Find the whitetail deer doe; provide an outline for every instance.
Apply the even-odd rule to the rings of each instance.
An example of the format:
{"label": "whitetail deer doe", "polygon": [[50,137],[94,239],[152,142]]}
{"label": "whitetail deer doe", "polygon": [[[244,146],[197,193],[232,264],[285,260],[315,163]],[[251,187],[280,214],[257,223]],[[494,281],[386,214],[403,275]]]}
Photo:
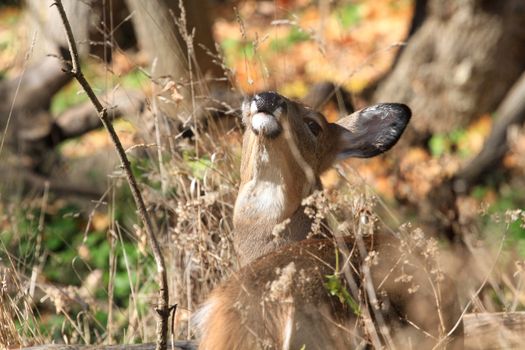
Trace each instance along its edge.
{"label": "whitetail deer doe", "polygon": [[[234,211],[235,243],[243,267],[213,292],[194,318],[201,333],[200,350],[261,349],[352,349],[383,344],[388,347],[423,349],[440,348],[461,349],[463,344],[461,323],[453,329],[460,316],[454,285],[444,276],[436,283],[422,267],[421,256],[404,252],[398,239],[390,235],[377,233],[367,238],[322,239],[309,237],[312,221],[304,212],[302,201],[321,186],[319,175],[336,161],[349,157],[373,157],[391,148],[403,132],[411,116],[410,108],[401,104],[380,104],[360,110],[334,123],[329,123],[322,114],[273,92],[265,92],[257,95],[243,105],[243,122],[246,127],[241,165],[241,184]],[[350,273],[341,277],[335,295],[331,295],[326,285],[328,276],[337,276],[348,263]],[[355,252],[362,248],[376,252],[377,264],[364,264],[362,255]],[[277,235],[274,228],[284,222],[284,229]],[[412,283],[400,283],[400,275]]]}

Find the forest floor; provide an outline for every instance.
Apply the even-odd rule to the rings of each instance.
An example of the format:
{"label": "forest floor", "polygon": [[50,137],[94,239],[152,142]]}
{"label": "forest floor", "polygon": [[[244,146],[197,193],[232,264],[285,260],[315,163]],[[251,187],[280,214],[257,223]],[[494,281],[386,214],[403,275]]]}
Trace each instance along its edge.
{"label": "forest floor", "polygon": [[[52,341],[96,343],[113,341],[138,342],[154,339],[153,305],[155,294],[153,264],[120,174],[116,171],[111,174],[94,175],[109,187],[101,201],[81,202],[51,195],[46,192],[9,195],[0,193],[0,323],[0,346],[27,345]],[[272,89],[292,98],[303,98],[311,84],[328,79],[357,94],[388,70],[408,30],[412,14],[412,2],[408,0],[364,0],[337,3],[326,9],[308,0],[240,1],[234,11],[229,1],[215,6],[214,33],[238,89],[246,94]],[[167,259],[173,268],[172,299],[179,302],[176,335],[190,338],[193,333],[187,323],[190,313],[215,284],[235,267],[231,244],[216,237],[231,232],[231,209],[238,181],[240,133],[234,132],[219,140],[204,139],[199,151],[183,145],[181,154],[166,161],[165,171],[172,176],[167,195],[161,193],[161,174],[154,155],[147,159],[132,158],[134,170],[142,182],[161,229],[169,234]],[[416,201],[427,196],[433,185],[452,173],[480,150],[491,128],[493,116],[484,114],[467,127],[449,134],[433,135],[426,147],[407,147],[396,165],[387,157],[368,160],[352,160],[322,176],[324,186],[344,194],[334,196],[339,203],[356,190],[347,186],[366,186],[364,197],[373,199],[377,207],[367,204],[363,208],[379,211],[382,221],[396,230],[401,223],[417,220],[412,212],[403,208],[402,197]],[[489,184],[478,187],[460,203],[464,216],[477,218],[472,233],[485,265],[480,274],[492,271],[486,291],[475,300],[475,311],[525,310],[524,278],[525,274],[525,189],[522,178],[525,171],[525,134],[518,130],[513,134],[511,151],[504,162],[506,180],[498,188]],[[100,91],[118,85],[142,90],[147,95],[151,93],[150,83],[142,71],[145,60],[139,51],[116,52],[110,67],[93,58],[86,64],[87,76]],[[0,79],[17,76],[24,68],[24,43],[27,39],[21,10],[14,7],[0,7]],[[80,161],[98,152],[112,152],[109,139],[104,131],[95,131],[60,146],[61,158]],[[54,98],[51,109],[57,114],[87,99],[72,82]],[[132,123],[122,120],[117,122],[117,130],[127,148],[135,145],[137,128]],[[324,111],[331,121],[337,118],[336,108],[329,107]],[[342,179],[340,171],[355,179]],[[355,102],[359,108],[364,102],[357,97]],[[207,195],[198,197],[196,188]]]}

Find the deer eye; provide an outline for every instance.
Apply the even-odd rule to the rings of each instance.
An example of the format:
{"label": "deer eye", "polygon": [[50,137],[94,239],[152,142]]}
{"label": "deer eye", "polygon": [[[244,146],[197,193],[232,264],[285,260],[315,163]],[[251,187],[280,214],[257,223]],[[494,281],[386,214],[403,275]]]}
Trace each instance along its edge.
{"label": "deer eye", "polygon": [[306,122],[307,125],[310,130],[314,136],[318,136],[322,130],[321,126],[315,121],[311,119],[307,119]]}

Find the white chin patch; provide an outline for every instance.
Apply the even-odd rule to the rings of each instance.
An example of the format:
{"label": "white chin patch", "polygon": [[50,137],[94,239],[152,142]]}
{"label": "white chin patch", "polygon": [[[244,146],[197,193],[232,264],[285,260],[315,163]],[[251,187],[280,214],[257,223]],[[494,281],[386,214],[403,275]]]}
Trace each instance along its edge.
{"label": "white chin patch", "polygon": [[274,116],[270,114],[262,112],[254,114],[251,120],[251,125],[252,129],[256,134],[261,135],[268,137],[277,137],[281,130],[281,127]]}

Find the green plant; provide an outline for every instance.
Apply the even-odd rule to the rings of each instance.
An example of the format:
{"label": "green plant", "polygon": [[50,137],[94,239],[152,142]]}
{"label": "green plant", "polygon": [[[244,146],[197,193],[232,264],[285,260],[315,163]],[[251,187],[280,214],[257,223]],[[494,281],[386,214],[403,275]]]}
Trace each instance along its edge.
{"label": "green plant", "polygon": [[326,278],[325,287],[330,295],[338,297],[339,301],[344,304],[350,307],[354,314],[358,316],[361,316],[361,311],[358,303],[357,303],[341,280],[339,269],[339,252],[337,248],[335,249],[336,259],[336,263],[335,270],[334,274],[326,275],[325,278]]}
{"label": "green plant", "polygon": [[362,17],[361,12],[361,5],[353,3],[347,3],[342,6],[338,9],[337,9],[335,13],[337,17],[343,28],[348,28],[356,25],[360,22]]}
{"label": "green plant", "polygon": [[285,37],[281,38],[276,38],[271,40],[269,45],[272,51],[278,52],[283,51],[288,49],[297,43],[306,41],[310,39],[310,34],[306,32],[299,27],[295,26],[292,26],[289,32]]}

